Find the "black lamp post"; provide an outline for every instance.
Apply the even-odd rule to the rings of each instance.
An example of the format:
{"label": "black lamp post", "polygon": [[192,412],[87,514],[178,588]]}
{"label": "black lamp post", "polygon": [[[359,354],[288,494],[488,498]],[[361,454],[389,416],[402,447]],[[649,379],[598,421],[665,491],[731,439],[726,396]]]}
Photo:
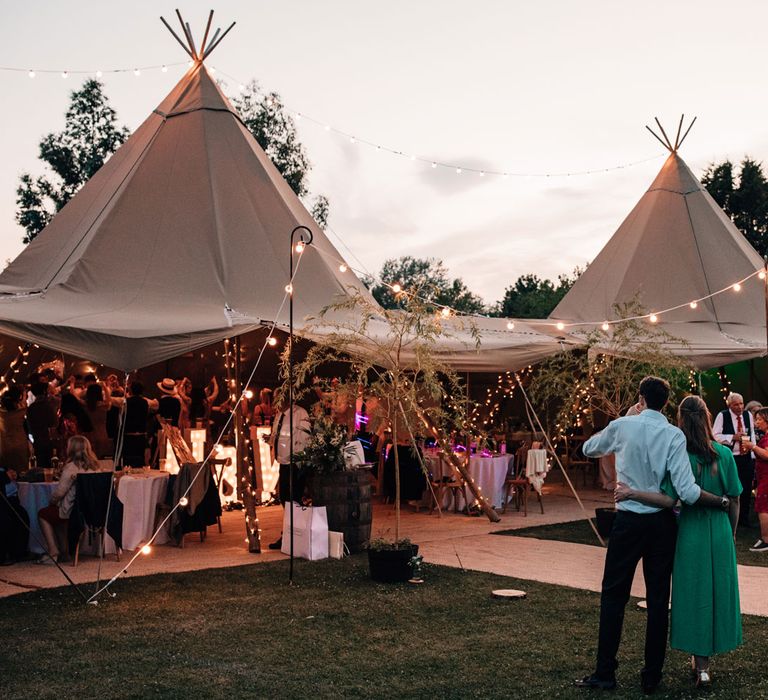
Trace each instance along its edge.
{"label": "black lamp post", "polygon": [[[311,244],[314,236],[308,226],[298,225],[292,231],[290,237],[290,272],[289,283],[286,289],[289,296],[289,342],[288,351],[289,365],[288,380],[289,384],[288,393],[289,421],[289,496],[290,518],[290,550],[289,583],[293,582],[294,542],[293,495],[294,469],[294,436],[293,413],[294,402],[293,393],[293,287],[294,265],[294,252],[301,253],[306,246]],[[294,235],[301,231],[298,241],[294,244]]]}

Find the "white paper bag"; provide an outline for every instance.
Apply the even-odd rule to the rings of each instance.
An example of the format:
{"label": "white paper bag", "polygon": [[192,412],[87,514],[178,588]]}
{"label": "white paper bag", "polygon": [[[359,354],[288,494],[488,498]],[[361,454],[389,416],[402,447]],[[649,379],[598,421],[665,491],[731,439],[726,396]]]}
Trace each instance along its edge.
{"label": "white paper bag", "polygon": [[346,469],[355,469],[365,463],[365,459],[363,447],[359,440],[353,440],[345,444],[343,449],[343,453]]}
{"label": "white paper bag", "polygon": [[344,555],[344,536],[342,532],[329,531],[328,536],[329,555],[331,558],[342,559]]}
{"label": "white paper bag", "polygon": [[328,558],[329,554],[329,544],[327,514],[325,507],[303,507],[300,503],[290,502],[290,508],[286,507],[284,513],[282,543],[281,551],[285,554],[290,554],[291,524],[290,517],[293,510],[293,553],[295,557],[313,560]]}

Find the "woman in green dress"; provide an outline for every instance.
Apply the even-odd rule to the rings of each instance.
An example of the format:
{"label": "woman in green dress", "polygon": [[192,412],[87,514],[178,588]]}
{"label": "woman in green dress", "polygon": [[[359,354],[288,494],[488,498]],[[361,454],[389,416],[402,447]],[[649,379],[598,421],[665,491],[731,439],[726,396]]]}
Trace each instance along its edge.
{"label": "woman in green dress", "polygon": [[[697,686],[710,685],[709,660],[711,656],[734,649],[742,643],[742,633],[734,536],[738,519],[739,495],[742,490],[732,452],[714,440],[709,411],[701,397],[689,396],[681,402],[678,412],[678,424],[687,439],[687,450],[694,476],[701,488],[713,494],[727,496],[730,502],[728,510],[683,504],[681,509],[672,580],[672,593],[670,647],[691,653]],[[672,507],[678,499],[668,479],[662,486],[664,493],[634,492],[621,482],[616,486],[616,501],[630,499],[661,507]]]}

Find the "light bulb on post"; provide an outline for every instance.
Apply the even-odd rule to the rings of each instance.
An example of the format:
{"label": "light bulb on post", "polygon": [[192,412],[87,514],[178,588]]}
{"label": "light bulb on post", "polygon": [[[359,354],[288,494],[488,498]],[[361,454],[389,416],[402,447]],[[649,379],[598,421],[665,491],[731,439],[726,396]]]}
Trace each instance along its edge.
{"label": "light bulb on post", "polygon": [[285,286],[285,289],[286,293],[291,294],[292,294],[293,290],[292,284],[289,284]]}
{"label": "light bulb on post", "polygon": [[303,241],[299,241],[295,246],[295,250],[298,254],[302,253],[305,248],[305,244]]}

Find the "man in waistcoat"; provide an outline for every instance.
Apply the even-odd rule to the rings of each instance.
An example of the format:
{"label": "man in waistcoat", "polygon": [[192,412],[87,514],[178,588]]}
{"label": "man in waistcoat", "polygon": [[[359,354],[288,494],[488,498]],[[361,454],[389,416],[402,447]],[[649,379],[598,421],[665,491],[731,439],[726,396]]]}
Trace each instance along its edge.
{"label": "man in waistcoat", "polygon": [[718,413],[714,421],[713,432],[715,440],[732,449],[738,470],[738,475],[743,488],[740,498],[739,526],[750,527],[749,511],[754,479],[754,456],[752,452],[741,448],[741,439],[743,437],[755,445],[754,420],[750,412],[746,411],[743,396],[737,393],[730,393],[726,399],[727,409]]}

